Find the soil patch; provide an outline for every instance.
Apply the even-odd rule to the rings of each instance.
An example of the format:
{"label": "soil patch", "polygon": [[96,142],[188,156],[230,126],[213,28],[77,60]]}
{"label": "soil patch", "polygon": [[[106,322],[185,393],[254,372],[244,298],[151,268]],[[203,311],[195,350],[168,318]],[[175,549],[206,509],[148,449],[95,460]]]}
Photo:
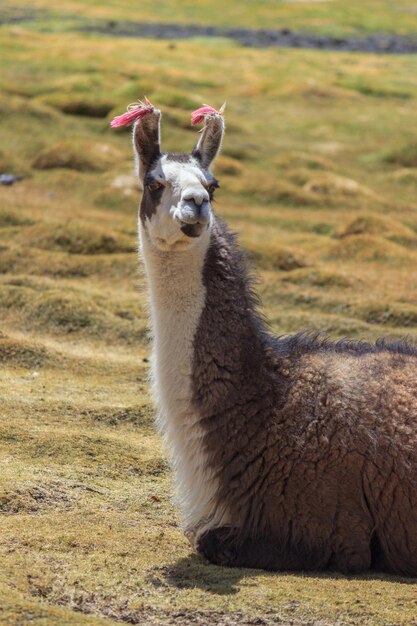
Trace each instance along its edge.
{"label": "soil patch", "polygon": [[229,38],[244,46],[260,48],[273,47],[320,49],[377,53],[404,54],[417,53],[417,39],[414,37],[383,33],[361,37],[338,37],[297,32],[284,28],[278,30],[238,28],[223,28],[212,26],[151,23],[141,23],[130,21],[121,21],[111,20],[90,23],[80,26],[77,30],[87,32],[95,32],[120,37],[130,37],[178,40],[196,37],[224,37]]}

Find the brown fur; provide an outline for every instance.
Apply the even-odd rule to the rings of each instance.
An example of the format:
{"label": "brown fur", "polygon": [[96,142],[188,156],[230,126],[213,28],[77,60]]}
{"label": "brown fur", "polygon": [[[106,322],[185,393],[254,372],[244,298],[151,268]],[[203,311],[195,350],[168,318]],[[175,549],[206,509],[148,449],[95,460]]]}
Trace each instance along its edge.
{"label": "brown fur", "polygon": [[159,130],[160,122],[160,111],[156,109],[151,112],[135,123],[133,131],[133,141],[135,152],[139,160],[139,177],[143,180],[144,176],[161,155],[160,148],[160,134]]}
{"label": "brown fur", "polygon": [[205,446],[220,482],[218,498],[231,511],[231,526],[209,530],[199,540],[198,550],[214,563],[270,569],[319,569],[328,567],[347,572],[358,572],[372,567],[409,576],[417,576],[417,349],[407,344],[333,342],[306,335],[278,338],[271,336],[256,310],[257,300],[252,290],[242,256],[224,225],[216,220],[205,266],[206,303],[195,339],[194,376],[194,402],[200,414],[205,432]]}
{"label": "brown fur", "polygon": [[224,119],[219,115],[213,115],[206,118],[205,123],[200,136],[192,152],[192,156],[196,158],[200,163],[203,169],[208,169],[218,153],[220,149],[224,131]]}

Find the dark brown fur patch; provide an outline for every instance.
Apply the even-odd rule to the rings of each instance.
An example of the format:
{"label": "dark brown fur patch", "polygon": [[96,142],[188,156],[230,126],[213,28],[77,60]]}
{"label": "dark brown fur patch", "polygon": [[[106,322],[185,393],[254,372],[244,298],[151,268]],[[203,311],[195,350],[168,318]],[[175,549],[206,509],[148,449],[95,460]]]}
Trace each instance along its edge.
{"label": "dark brown fur patch", "polygon": [[359,572],[373,565],[385,571],[417,577],[417,349],[409,344],[380,341],[375,345],[357,342],[334,342],[306,334],[277,338],[271,336],[256,309],[258,303],[241,254],[224,224],[215,220],[202,278],[206,289],[206,302],[195,338],[193,372],[193,396],[205,433],[204,441],[211,467],[220,482],[218,497],[220,505],[228,508],[237,531],[214,529],[200,539],[199,550],[211,560],[222,564],[275,569],[319,569],[327,567],[345,572]]}
{"label": "dark brown fur patch", "polygon": [[146,219],[150,220],[155,213],[163,195],[164,187],[162,186],[156,189],[152,189],[152,184],[161,180],[164,179],[164,174],[159,159],[146,174],[144,178],[143,185],[144,188],[142,196],[139,215],[144,227],[146,224]]}
{"label": "dark brown fur patch", "polygon": [[160,115],[160,111],[154,110],[146,115],[135,124],[133,131],[133,139],[136,152],[140,162],[140,168],[142,180],[161,156],[159,131]]}
{"label": "dark brown fur patch", "polygon": [[149,219],[150,220],[155,213],[159,204],[161,200],[164,189],[164,187],[151,191],[148,186],[145,186],[142,197],[140,208],[140,217],[141,221],[144,226],[146,225],[146,220]]}
{"label": "dark brown fur patch", "polygon": [[223,119],[219,116],[213,116],[206,119],[205,125],[198,141],[192,152],[192,156],[196,158],[200,162],[203,169],[208,169],[218,153],[220,149],[224,130],[224,126]]}

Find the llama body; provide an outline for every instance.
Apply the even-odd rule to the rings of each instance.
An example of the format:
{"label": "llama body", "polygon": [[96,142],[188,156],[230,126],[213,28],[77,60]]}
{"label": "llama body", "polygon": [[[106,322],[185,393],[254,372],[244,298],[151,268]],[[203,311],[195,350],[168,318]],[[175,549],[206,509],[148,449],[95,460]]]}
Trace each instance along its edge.
{"label": "llama body", "polygon": [[162,155],[159,149],[159,112],[154,111],[135,125],[134,140],[144,192],[140,214],[141,247],[149,285],[154,341],[153,378],[159,413],[158,422],[172,458],[178,500],[183,513],[186,533],[195,549],[216,564],[274,569],[320,569],[329,567],[343,571],[361,571],[371,567],[407,575],[417,575],[417,350],[404,344],[369,344],[321,341],[305,335],[274,338],[256,310],[257,303],[243,257],[227,227],[211,212],[210,201],[215,181],[208,167],[218,152],[223,132],[223,122],[219,115],[210,116],[192,155]]}

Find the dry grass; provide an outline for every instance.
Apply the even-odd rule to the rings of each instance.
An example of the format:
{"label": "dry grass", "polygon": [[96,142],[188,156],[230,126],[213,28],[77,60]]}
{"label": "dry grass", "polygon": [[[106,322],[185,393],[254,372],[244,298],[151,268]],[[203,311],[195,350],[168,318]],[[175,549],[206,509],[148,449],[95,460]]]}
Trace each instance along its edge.
{"label": "dry grass", "polygon": [[[383,576],[293,575],[223,569],[203,563],[192,554],[182,534],[171,498],[170,474],[160,441],[152,427],[153,408],[148,393],[149,344],[144,286],[136,255],[136,207],[140,195],[133,179],[129,134],[108,129],[109,117],[145,93],[165,110],[163,136],[165,149],[190,149],[197,135],[186,128],[194,104],[228,102],[228,133],[217,171],[222,183],[215,209],[238,230],[260,273],[260,291],[274,330],[280,334],[306,327],[373,340],[380,335],[417,337],[417,224],[415,146],[416,57],[384,57],[299,51],[241,49],[226,42],[179,41],[174,48],[165,42],[123,40],[72,34],[43,33],[21,26],[0,29],[3,62],[0,80],[0,168],[25,173],[25,180],[10,187],[0,187],[0,361],[2,365],[0,439],[2,466],[0,481],[0,622],[8,625],[34,623],[39,625],[140,623],[149,624],[297,624],[401,626],[416,624],[415,585]],[[83,3],[84,13],[108,15],[115,5]],[[74,1],[61,4],[67,10],[80,4]],[[408,94],[400,99],[395,88]],[[120,14],[128,7],[118,2]]]}

